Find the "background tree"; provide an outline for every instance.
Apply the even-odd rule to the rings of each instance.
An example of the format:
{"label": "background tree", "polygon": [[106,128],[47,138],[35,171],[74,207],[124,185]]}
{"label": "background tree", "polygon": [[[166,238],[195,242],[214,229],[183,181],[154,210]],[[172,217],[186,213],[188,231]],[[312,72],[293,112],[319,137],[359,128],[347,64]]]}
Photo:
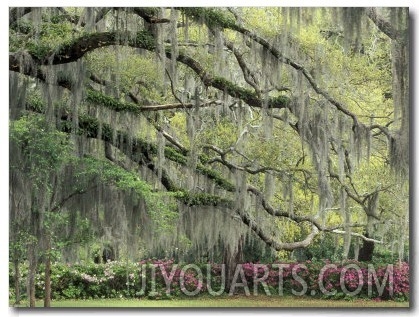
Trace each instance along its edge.
{"label": "background tree", "polygon": [[[387,248],[397,239],[400,251],[408,240],[409,38],[407,8],[327,8],[26,8],[9,8],[10,37],[9,56],[11,126],[15,126],[30,114],[44,118],[45,128],[39,132],[41,143],[55,134],[70,142],[73,156],[80,160],[77,165],[66,164],[64,177],[53,169],[35,167],[48,179],[58,179],[62,186],[49,193],[59,201],[71,195],[60,207],[70,217],[67,234],[73,234],[77,216],[88,219],[94,236],[102,244],[111,243],[117,254],[135,259],[143,245],[149,255],[175,256],[182,260],[194,254],[195,260],[222,260],[229,265],[228,276],[252,241],[262,241],[271,251],[288,252],[307,247],[332,234],[337,241],[336,256],[346,259],[350,253],[370,261],[377,243]],[[23,148],[11,157],[11,164],[25,160],[27,166],[37,166],[36,160],[47,160],[44,154],[32,158]],[[10,185],[12,201],[23,194],[22,175],[18,175]],[[23,212],[28,218],[36,215],[34,208],[12,207],[10,217]],[[73,261],[82,254],[74,247],[62,252],[66,261]],[[79,197],[71,196],[73,188],[87,188],[88,183],[95,187]],[[60,148],[52,147],[52,159],[62,157]],[[24,195],[30,205],[39,198]],[[36,188],[36,183],[29,179],[27,188]],[[50,210],[39,201],[39,210]],[[21,143],[13,136],[10,142]]]}

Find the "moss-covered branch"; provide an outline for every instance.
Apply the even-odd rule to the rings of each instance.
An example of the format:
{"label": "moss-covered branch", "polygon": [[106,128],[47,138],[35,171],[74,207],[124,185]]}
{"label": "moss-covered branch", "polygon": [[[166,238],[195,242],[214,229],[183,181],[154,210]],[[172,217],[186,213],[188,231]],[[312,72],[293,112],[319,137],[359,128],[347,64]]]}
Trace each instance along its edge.
{"label": "moss-covered branch", "polygon": [[[132,146],[129,150],[128,145],[128,134],[118,131],[116,132],[117,136],[112,139],[113,131],[109,124],[102,124],[102,134],[99,136],[99,121],[95,118],[85,115],[79,117],[79,126],[82,133],[88,137],[95,138],[100,138],[105,141],[110,143],[122,151],[126,155],[134,160],[144,164],[150,169],[157,174],[157,169],[151,159],[151,157],[157,155],[157,149],[155,145],[140,139],[131,140]],[[233,202],[220,196],[201,193],[191,193],[178,187],[170,178],[163,168],[161,180],[164,187],[170,192],[174,192],[174,197],[185,204],[191,206],[199,205],[214,206],[231,206]],[[220,187],[230,191],[234,189],[234,186],[214,171],[206,168],[198,163],[197,171],[211,179]],[[165,157],[180,164],[185,165],[188,160],[176,150],[166,145],[165,150]]]}
{"label": "moss-covered branch", "polygon": [[[113,45],[125,45],[148,50],[155,51],[155,40],[152,34],[146,30],[142,30],[133,37],[132,34],[124,32],[108,32],[88,34],[75,39],[70,43],[65,44],[61,46],[54,52],[45,52],[43,49],[34,47],[24,56],[25,59],[23,63],[21,53],[13,53],[9,54],[9,70],[23,73],[30,76],[35,76],[41,79],[45,80],[45,76],[39,68],[40,65],[61,64],[73,62],[83,57],[86,53],[94,50],[98,48]],[[254,91],[241,87],[222,77],[213,77],[195,60],[184,54],[179,54],[177,60],[192,69],[201,79],[206,86],[210,86],[225,92],[234,98],[242,99],[246,103],[255,107],[262,107],[264,101]],[[289,98],[285,96],[269,98],[267,103],[269,107],[276,108],[283,108],[289,105]],[[60,83],[67,88],[71,87],[71,83],[67,82]],[[166,50],[166,57],[171,59],[171,52]],[[136,108],[133,108],[134,111],[140,111]],[[124,104],[123,108],[127,107]]]}
{"label": "moss-covered branch", "polygon": [[[130,139],[126,132],[116,131],[108,124],[100,122],[97,118],[83,114],[78,117],[79,126],[77,132],[89,138],[95,138],[110,143],[134,161],[146,166],[156,174],[158,169],[154,166],[152,158],[157,154],[157,149],[155,145],[138,138]],[[262,206],[270,215],[277,217],[283,217],[291,219],[297,222],[307,222],[312,223],[312,231],[304,240],[297,242],[285,243],[281,243],[275,240],[268,234],[264,230],[259,224],[248,215],[240,210],[235,210],[242,222],[246,225],[268,245],[277,250],[292,250],[296,248],[308,246],[320,230],[329,230],[319,225],[316,220],[308,217],[291,216],[287,213],[275,210],[266,202],[261,192],[249,185],[247,191],[261,198]],[[178,187],[168,176],[163,168],[161,181],[168,191],[179,201],[189,206],[212,206],[219,207],[234,208],[234,200],[229,199],[221,196],[204,193],[193,193]],[[210,178],[227,190],[234,191],[234,186],[212,170],[206,168],[199,162],[196,170]],[[167,158],[181,164],[186,164],[186,157],[173,148],[165,147],[165,154]],[[72,126],[65,113],[61,118],[61,123],[59,127],[65,132],[72,133]],[[29,104],[27,105],[30,111],[43,112],[43,106],[38,102],[33,105]]]}
{"label": "moss-covered branch", "polygon": [[291,251],[300,248],[304,248],[310,245],[319,232],[318,228],[313,225],[312,230],[303,240],[295,242],[279,242],[272,237],[272,236],[267,234],[265,230],[255,221],[248,215],[242,212],[238,212],[239,216],[244,224],[246,225],[267,245],[278,251],[282,250],[286,250]]}
{"label": "moss-covered branch", "polygon": [[203,193],[193,193],[183,190],[181,190],[175,193],[174,192],[174,197],[181,201],[185,204],[189,206],[206,206],[223,207],[232,208],[234,203],[233,201],[219,196],[218,195],[214,195]]}
{"label": "moss-covered branch", "polygon": [[391,39],[396,41],[400,41],[402,42],[408,40],[407,35],[408,33],[403,31],[399,32],[392,24],[383,17],[378,14],[376,8],[366,8],[365,11],[367,15],[379,29]]}
{"label": "moss-covered branch", "polygon": [[[232,17],[229,16],[227,12],[218,9],[204,8],[178,8],[188,16],[195,20],[206,24],[209,28],[213,28],[214,26],[231,29],[246,36],[250,39],[259,44],[281,62],[292,67],[296,70],[301,72],[316,93],[322,96],[338,109],[339,111],[352,118],[355,124],[359,124],[356,115],[348,110],[342,103],[330,96],[328,92],[319,86],[306,68],[293,60],[285,56],[275,47],[266,40],[255,33],[237,24]],[[281,97],[276,100],[269,100],[269,106],[271,107],[289,98]]]}
{"label": "moss-covered branch", "polygon": [[[69,63],[76,61],[81,58],[87,53],[99,48],[114,45],[122,45],[145,49],[152,51],[155,49],[155,41],[153,35],[146,30],[142,30],[134,34],[127,32],[99,32],[86,34],[74,39],[70,42],[61,45],[54,50],[46,50],[42,45],[29,47],[28,52],[35,66],[46,65],[53,65]],[[17,68],[21,65],[18,57],[20,53],[11,53],[9,56],[9,70],[18,71]]]}
{"label": "moss-covered branch", "polygon": [[135,114],[139,114],[142,110],[140,106],[136,104],[127,102],[123,102],[119,101],[114,98],[110,97],[103,93],[93,90],[86,90],[86,100],[93,103],[97,104],[102,105],[107,108],[114,110],[115,112],[119,112],[123,111],[130,112]]}
{"label": "moss-covered branch", "polygon": [[170,21],[169,19],[163,18],[159,18],[157,17],[158,13],[158,9],[157,8],[147,7],[135,7],[134,9],[133,7],[133,12],[142,18],[148,23],[153,24],[165,23],[169,23]]}
{"label": "moss-covered branch", "polygon": [[199,22],[204,23],[211,27],[217,27],[235,29],[236,25],[234,17],[229,15],[228,13],[217,8],[192,7],[185,7],[183,8],[178,8],[186,15],[190,17]]}
{"label": "moss-covered branch", "polygon": [[[180,53],[177,58],[177,60],[192,69],[200,78],[205,86],[213,87],[222,91],[234,98],[240,99],[250,106],[261,108],[263,106],[264,100],[258,96],[257,92],[251,90],[237,85],[230,81],[222,77],[212,77],[197,61],[186,55]],[[284,108],[290,105],[290,99],[285,96],[281,96],[277,97],[269,97],[266,104],[271,108]],[[166,56],[170,59],[171,53],[166,51]]]}
{"label": "moss-covered branch", "polygon": [[[94,50],[98,48],[113,45],[124,45],[154,51],[156,46],[153,34],[147,30],[143,30],[134,35],[128,32],[107,32],[87,34],[75,39],[69,43],[63,45],[53,52],[45,52],[42,49],[32,48],[30,53],[35,66],[30,66],[31,72],[27,69],[22,69],[22,65],[17,53],[9,55],[9,70],[18,71],[28,74],[38,74],[38,65],[60,64],[73,62],[83,57],[86,53]],[[326,99],[340,111],[349,116],[358,124],[357,116],[351,112],[341,103],[328,94],[328,92],[319,87],[309,72],[302,66],[284,55],[276,48],[263,38],[241,26],[235,23],[234,18],[227,13],[219,9],[203,8],[180,8],[180,10],[190,17],[205,24],[210,28],[215,27],[228,28],[243,34],[262,46],[276,58],[283,63],[289,65],[296,70],[301,72],[316,93],[323,96]],[[213,77],[195,60],[184,54],[178,54],[177,60],[192,69],[200,78],[206,86],[211,86],[225,92],[235,98],[241,99],[248,104],[255,107],[262,107],[263,101],[256,93],[250,90],[239,86],[221,77]],[[268,106],[274,108],[283,108],[289,106],[289,98],[284,96],[270,98],[267,102]],[[171,59],[171,52],[166,50],[166,56]],[[151,14],[147,12],[143,14]]]}
{"label": "moss-covered branch", "polygon": [[[90,138],[97,138],[110,143],[137,162],[143,161],[152,171],[157,171],[153,163],[153,159],[157,154],[157,149],[156,145],[139,138],[131,138],[127,132],[119,131],[115,131],[110,124],[100,122],[97,118],[84,114],[80,114],[78,118],[79,128],[78,133]],[[218,172],[209,168],[204,166],[202,163],[198,163],[196,169],[197,173],[204,175],[209,179],[215,182],[219,187],[231,192],[235,190],[234,185],[226,179]],[[166,158],[181,165],[186,165],[188,160],[186,156],[181,151],[170,146],[166,146],[164,152]],[[60,123],[60,128],[70,134],[72,128],[71,123],[68,119],[65,113]],[[31,111],[43,112],[44,106],[39,100],[37,100],[27,105]],[[174,183],[167,178],[163,177],[162,182],[168,191],[177,191],[180,189]]]}

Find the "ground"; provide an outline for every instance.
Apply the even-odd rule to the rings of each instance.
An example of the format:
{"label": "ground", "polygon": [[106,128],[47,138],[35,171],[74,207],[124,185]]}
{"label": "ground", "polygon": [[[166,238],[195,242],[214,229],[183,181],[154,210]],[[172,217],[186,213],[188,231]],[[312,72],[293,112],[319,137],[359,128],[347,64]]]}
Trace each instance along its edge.
{"label": "ground", "polygon": [[[167,300],[127,299],[113,299],[91,300],[72,300],[52,301],[52,307],[161,307],[254,307],[345,307],[384,307],[389,308],[393,307],[400,308],[409,308],[409,302],[379,301],[355,299],[357,300],[336,300],[316,299],[309,297],[292,297],[286,296],[282,297],[274,296],[247,296],[238,296],[203,297]],[[38,300],[37,306],[42,307],[44,302]]]}

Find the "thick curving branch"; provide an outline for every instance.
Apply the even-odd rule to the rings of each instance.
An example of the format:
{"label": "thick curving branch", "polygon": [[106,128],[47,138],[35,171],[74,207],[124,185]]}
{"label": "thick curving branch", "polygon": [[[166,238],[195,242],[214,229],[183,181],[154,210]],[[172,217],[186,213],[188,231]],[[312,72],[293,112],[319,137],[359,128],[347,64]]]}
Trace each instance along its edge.
{"label": "thick curving branch", "polygon": [[[76,61],[81,58],[87,53],[99,48],[114,45],[124,45],[154,51],[155,47],[153,36],[145,30],[137,33],[134,38],[129,32],[108,32],[96,33],[82,36],[75,40],[71,43],[60,47],[57,51],[53,52],[42,58],[30,53],[26,54],[31,58],[31,63],[22,64],[19,58],[22,53],[9,53],[9,70],[23,73],[29,75],[39,72],[39,66],[44,65],[53,65],[69,63]],[[239,86],[229,81],[222,77],[214,77],[209,74],[201,64],[192,58],[184,54],[180,53],[177,57],[177,61],[182,63],[194,71],[200,78],[205,85],[213,87],[226,93],[232,97],[240,99],[251,106],[261,108],[264,102],[257,94],[248,89]],[[268,107],[281,109],[287,107],[290,103],[289,97],[279,96],[269,98],[267,103]],[[166,57],[171,59],[171,53],[166,51]]]}
{"label": "thick curving branch", "polygon": [[274,209],[266,200],[263,194],[255,187],[251,185],[247,185],[247,191],[252,193],[260,199],[262,206],[267,213],[273,216],[278,217],[282,217],[291,219],[297,223],[308,222],[312,224],[318,229],[322,231],[329,231],[333,229],[328,228],[323,225],[316,219],[314,217],[293,215],[288,212],[278,209]]}
{"label": "thick curving branch", "polygon": [[[75,40],[71,43],[63,46],[56,51],[51,53],[43,58],[39,58],[32,54],[31,57],[35,64],[32,70],[26,69],[22,70],[17,56],[15,55],[20,53],[9,54],[9,70],[20,72],[27,74],[31,73],[35,73],[37,78],[42,79],[44,75],[40,73],[37,66],[42,65],[69,63],[82,58],[85,54],[98,48],[113,45],[126,45],[138,48],[146,49],[151,51],[155,51],[155,42],[152,34],[145,30],[138,33],[134,36],[128,32],[110,32],[96,33],[82,36]],[[181,10],[193,18],[203,20],[211,28],[216,24],[223,28],[229,28],[245,35],[268,50],[275,58],[301,72],[316,93],[320,94],[340,111],[345,114],[351,117],[355,125],[361,124],[358,120],[356,115],[351,112],[342,104],[329,95],[326,91],[320,88],[307,70],[301,65],[282,55],[283,54],[264,39],[241,26],[236,24],[234,20],[226,18],[221,11],[213,11],[212,9],[190,8],[181,8]],[[240,87],[221,77],[213,77],[195,60],[188,56],[181,53],[177,58],[177,60],[192,69],[200,78],[206,86],[210,86],[223,91],[232,97],[241,99],[249,105],[255,107],[262,107],[263,101],[260,97],[257,91],[253,92],[247,89]],[[284,108],[289,106],[290,102],[289,98],[284,96],[268,99],[268,106],[272,108]],[[137,8],[133,11],[143,18],[153,21],[155,12],[150,8]],[[166,51],[166,57],[171,58],[170,51]],[[68,86],[68,83],[63,81],[62,86]],[[156,110],[160,110],[157,106]]]}
{"label": "thick curving branch", "polygon": [[[146,49],[151,51],[155,50],[154,38],[144,31],[133,37],[127,33],[106,33],[82,36],[71,43],[46,56],[40,57],[34,54],[27,59],[28,63],[22,63],[22,58],[12,53],[9,57],[9,69],[35,77],[45,81],[49,79],[42,70],[52,64],[70,63],[83,57],[86,53],[101,47],[112,45],[124,45]],[[225,92],[234,98],[238,98],[255,107],[259,107],[264,104],[256,85],[251,84],[252,75],[239,52],[231,48],[248,83],[254,88],[255,92],[237,85],[225,79],[211,75],[211,72],[182,51],[177,57],[178,62],[185,64],[196,73],[207,86],[213,87]],[[320,231],[328,231],[332,233],[341,234],[345,232],[335,229],[326,228],[314,218],[297,216],[292,215],[279,209],[274,209],[263,197],[262,193],[255,188],[248,185],[248,192],[258,196],[262,202],[262,206],[272,217],[285,217],[298,223],[307,222],[311,224],[312,230],[304,240],[290,243],[281,243],[272,239],[249,215],[238,212],[240,219],[245,224],[267,244],[277,250],[291,250],[309,245]],[[187,205],[205,205],[230,207],[234,203],[230,200],[205,194],[201,196],[183,192],[175,197]],[[174,103],[162,105],[130,106],[122,102],[119,108],[115,106],[114,111],[128,111],[135,113],[173,109],[186,109],[194,107],[194,104]],[[146,166],[157,175],[157,169],[153,162],[154,151],[153,145],[147,144],[146,148],[141,146],[133,153],[137,155],[133,159]],[[187,149],[168,134],[158,125],[154,125],[176,148],[167,147],[174,162],[183,162],[186,158]],[[114,144],[126,154],[132,154],[131,142],[136,146],[143,141],[132,140],[129,136],[125,143],[123,132],[117,131],[117,138],[109,138],[107,142],[118,142]],[[309,73],[301,66],[283,56],[278,55],[279,59],[303,74],[315,91],[328,98],[327,92],[320,90]],[[275,170],[268,167],[252,169],[235,165],[225,159],[225,152],[214,150],[221,156],[215,160],[232,169],[243,170],[251,174],[261,173]],[[99,134],[94,132],[97,120],[85,117],[79,120],[87,137],[102,138]],[[161,182],[168,191],[179,193],[179,189],[163,168]],[[285,97],[269,98],[269,107],[274,108],[283,108],[289,106],[289,99]],[[152,16],[148,18],[145,13],[141,13],[144,20],[149,23],[167,23]],[[204,101],[201,106],[222,105],[221,101]],[[72,83],[63,80],[56,82],[63,87],[72,89]],[[204,171],[201,164],[197,172],[206,175],[212,175]],[[344,105],[334,104],[337,108],[345,113]],[[225,191],[234,191],[234,185]],[[171,58],[171,54],[167,50],[166,57]],[[361,238],[370,239],[360,235],[356,235]],[[105,134],[110,131],[105,128]],[[372,129],[381,127],[369,127]],[[228,47],[228,43],[224,44]]]}
{"label": "thick curving branch", "polygon": [[210,149],[220,155],[219,157],[215,157],[209,160],[207,163],[210,164],[214,162],[218,162],[232,170],[237,170],[244,171],[250,174],[254,175],[256,174],[270,172],[270,171],[280,173],[278,174],[289,173],[293,173],[300,172],[306,175],[310,176],[311,172],[305,169],[301,168],[291,168],[286,170],[282,170],[277,168],[266,166],[260,166],[262,167],[252,169],[247,166],[240,166],[236,164],[232,163],[226,159],[226,155],[234,151],[239,154],[241,154],[233,147],[229,148],[225,151],[214,145],[208,144],[203,146],[203,148]]}
{"label": "thick curving branch", "polygon": [[248,215],[242,212],[237,212],[237,213],[244,224],[245,224],[267,245],[278,251],[285,250],[290,251],[294,250],[298,248],[305,248],[311,244],[319,232],[319,230],[314,224],[312,227],[312,231],[307,236],[304,240],[296,242],[289,242],[287,243],[283,242],[279,242],[275,240],[270,236],[266,234],[262,228]]}
{"label": "thick curving branch", "polygon": [[[84,115],[80,115],[78,119],[80,132],[87,138],[93,138],[101,140],[110,145],[114,146],[118,149],[133,161],[148,168],[156,175],[158,172],[151,158],[156,155],[156,147],[140,139],[135,139],[129,140],[127,134],[121,131],[113,131],[111,126],[107,124],[102,124],[102,133],[99,132],[99,121],[95,118]],[[287,213],[274,210],[264,199],[262,194],[254,187],[248,185],[248,191],[256,195],[260,195],[262,202],[262,207],[270,214],[275,217],[283,217],[288,218],[298,223],[305,222],[312,223],[312,232],[303,240],[298,242],[282,243],[275,240],[264,231],[250,216],[239,211],[235,211],[242,221],[247,226],[260,238],[269,246],[277,250],[291,250],[306,247],[311,243],[319,231],[330,231],[335,229],[326,228],[317,223],[315,219],[308,217],[291,216]],[[162,171],[161,183],[167,190],[175,193],[174,197],[183,203],[190,206],[211,206],[229,208],[234,208],[234,201],[224,197],[214,195],[189,193],[179,188],[170,178],[164,168]],[[66,124],[68,121],[67,114],[63,114],[61,118],[61,128],[64,132],[71,133],[71,128]],[[40,108],[29,108],[29,110],[40,112]],[[116,133],[116,137],[112,136]]]}
{"label": "thick curving branch", "polygon": [[[380,240],[372,239],[374,238],[369,238],[364,235],[358,233],[352,232],[350,232],[350,235],[356,237],[360,238],[365,241],[370,242],[381,244],[385,243],[384,242]],[[337,234],[345,235],[348,233],[345,231],[335,229],[330,232]]]}
{"label": "thick curving branch", "polygon": [[367,15],[373,22],[378,28],[381,31],[385,34],[391,39],[397,41],[405,41],[403,34],[403,33],[399,32],[392,24],[377,13],[377,9],[375,8],[369,7],[371,8],[366,8],[365,11]]}
{"label": "thick curving branch", "polygon": [[143,8],[135,7],[134,9],[133,7],[133,12],[142,18],[148,23],[152,24],[169,23],[170,23],[170,19],[163,18],[159,18],[156,16],[157,12],[156,12],[155,8]]}
{"label": "thick curving branch", "polygon": [[[262,204],[265,210],[270,214],[277,217],[285,217],[290,219],[296,222],[296,223],[307,222],[311,223],[313,230],[303,241],[291,243],[279,243],[279,244],[263,234],[263,230],[257,226],[257,224],[252,222],[251,218],[248,216],[239,214],[242,218],[245,217],[245,221],[249,222],[249,226],[257,233],[259,237],[267,243],[267,244],[272,243],[271,246],[277,250],[292,250],[296,248],[308,246],[316,235],[320,232],[318,231],[329,232],[335,234],[347,234],[347,231],[340,230],[335,228],[329,228],[322,225],[315,219],[312,217],[306,217],[291,215],[289,213],[278,210],[274,210],[274,208],[267,203],[262,194],[262,193],[252,186],[248,186],[248,190],[258,196],[262,200]],[[367,236],[354,232],[350,232],[350,235],[360,238],[365,241],[371,242],[378,243],[382,244],[382,241],[366,237]]]}
{"label": "thick curving branch", "polygon": [[[180,53],[177,58],[177,60],[190,68],[198,75],[205,86],[210,86],[226,93],[234,98],[240,99],[250,106],[261,108],[263,107],[263,99],[259,97],[257,93],[245,88],[236,85],[222,77],[214,77],[201,66],[197,61],[186,55]],[[290,98],[283,96],[279,96],[277,97],[272,97],[268,98],[267,106],[270,108],[282,109],[290,105]],[[171,53],[166,51],[166,57],[171,58]]]}
{"label": "thick curving branch", "polygon": [[255,42],[259,44],[272,54],[276,58],[283,63],[290,66],[296,70],[301,72],[315,92],[322,96],[340,111],[353,119],[354,124],[359,125],[359,123],[356,115],[347,109],[344,105],[334,98],[325,90],[320,87],[315,81],[308,70],[304,68],[304,66],[297,63],[291,59],[285,56],[275,47],[263,38],[236,23],[234,19],[230,19],[223,11],[207,8],[178,8],[183,12],[190,17],[196,20],[202,20],[211,29],[214,27],[218,27],[230,29],[244,35]]}

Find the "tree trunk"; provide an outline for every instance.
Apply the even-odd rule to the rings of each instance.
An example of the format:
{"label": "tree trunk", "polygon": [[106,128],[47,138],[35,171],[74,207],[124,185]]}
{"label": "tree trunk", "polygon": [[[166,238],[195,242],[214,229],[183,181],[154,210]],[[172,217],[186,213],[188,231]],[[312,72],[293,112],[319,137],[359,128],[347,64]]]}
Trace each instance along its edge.
{"label": "tree trunk", "polygon": [[237,265],[243,261],[243,236],[240,236],[239,239],[237,247],[234,251],[228,245],[226,248],[224,252],[224,258],[223,263],[225,264],[226,272],[225,276],[226,280],[225,286],[226,285],[226,290],[230,290],[232,282]]}
{"label": "tree trunk", "polygon": [[[359,253],[358,261],[372,261],[373,251],[374,251],[375,243],[371,241],[365,241],[364,239],[362,247],[360,248]],[[367,238],[369,237],[368,233],[364,233]]]}
{"label": "tree trunk", "polygon": [[46,239],[46,245],[45,266],[45,283],[44,302],[44,307],[50,307],[51,305],[51,242],[49,234]]}
{"label": "tree trunk", "polygon": [[[369,238],[373,236],[375,230],[374,227],[374,223],[376,222],[377,216],[376,212],[377,208],[378,192],[372,195],[368,203],[368,208],[366,209],[367,217],[367,224],[366,229],[364,233],[365,237]],[[359,255],[358,260],[361,261],[368,261],[368,262],[372,261],[373,251],[374,251],[375,243],[371,241],[364,240],[362,246],[359,251]]]}
{"label": "tree trunk", "polygon": [[28,247],[29,259],[28,277],[27,284],[27,290],[29,302],[29,306],[31,307],[35,307],[35,300],[36,302],[35,293],[35,281],[36,267],[37,265],[36,260],[35,247],[34,243],[30,243]]}
{"label": "tree trunk", "polygon": [[15,303],[16,305],[20,303],[20,275],[19,262],[20,261],[16,260],[14,262],[14,271],[15,281],[14,285],[15,291]]}
{"label": "tree trunk", "polygon": [[360,246],[359,239],[355,239],[354,248],[354,260],[360,261],[359,260],[359,256]]}

